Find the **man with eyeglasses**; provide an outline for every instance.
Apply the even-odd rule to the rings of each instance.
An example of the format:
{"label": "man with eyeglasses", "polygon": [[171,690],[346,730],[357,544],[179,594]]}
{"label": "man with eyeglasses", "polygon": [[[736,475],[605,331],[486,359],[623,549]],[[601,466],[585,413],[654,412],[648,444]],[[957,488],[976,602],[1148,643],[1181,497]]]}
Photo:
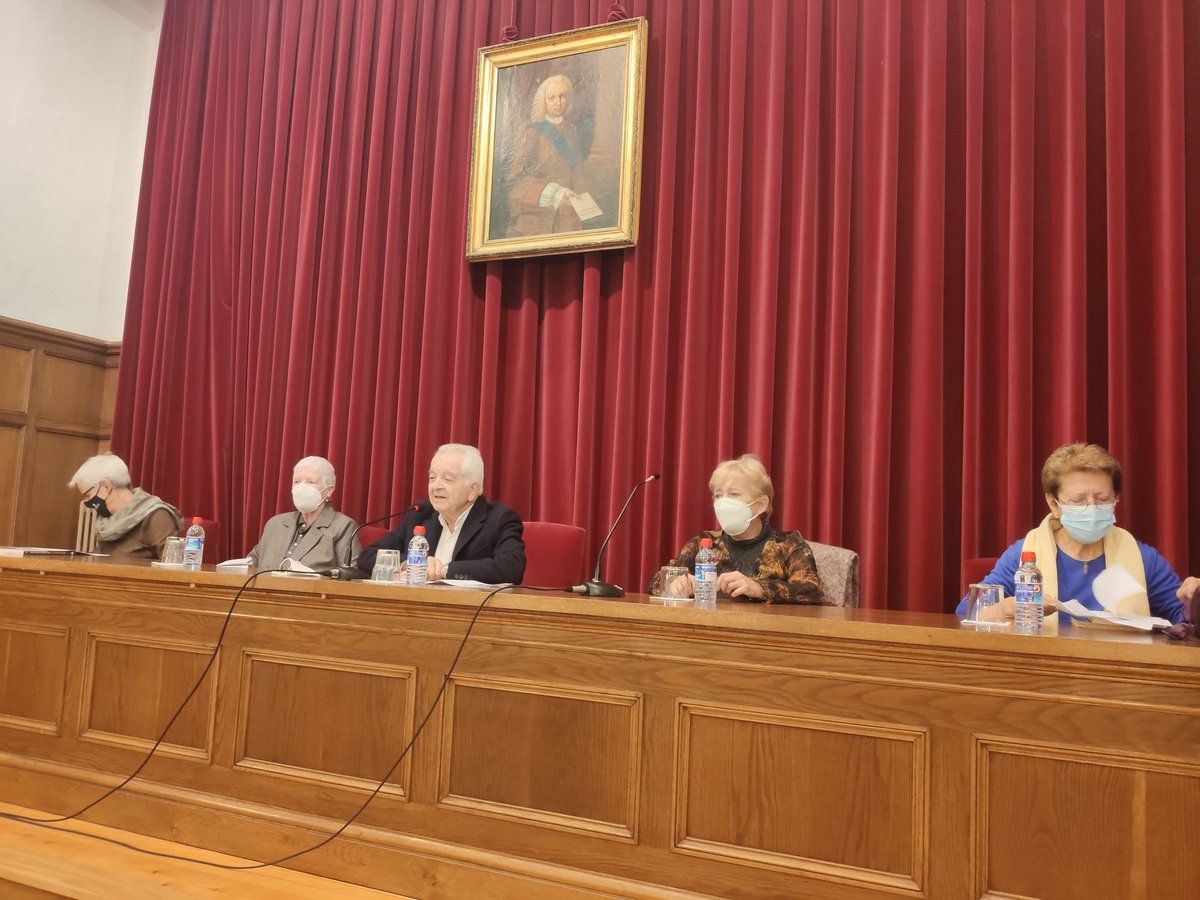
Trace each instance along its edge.
{"label": "man with eyeglasses", "polygon": [[183,519],[178,510],[158,497],[132,485],[128,467],[122,459],[111,453],[91,457],[80,466],[67,485],[78,489],[83,498],[83,504],[96,512],[95,530],[97,538],[97,551],[116,558],[161,560],[165,539],[178,534]]}
{"label": "man with eyeglasses", "polygon": [[[1134,578],[1141,590],[1121,600],[1120,611],[1128,614],[1160,617],[1177,624],[1185,619],[1180,578],[1156,550],[1115,525],[1122,483],[1121,463],[1097,444],[1073,443],[1058,448],[1048,457],[1040,475],[1049,513],[1039,525],[1007,549],[984,582],[1003,586],[1007,598],[1000,608],[984,611],[984,618],[1012,617],[1016,574],[1022,552],[1033,551],[1042,574],[1047,617],[1053,614],[1056,599],[1074,599],[1091,609],[1102,609],[1092,590],[1095,578],[1109,567],[1120,566]],[[967,614],[967,598],[963,598],[956,611],[960,617]]]}

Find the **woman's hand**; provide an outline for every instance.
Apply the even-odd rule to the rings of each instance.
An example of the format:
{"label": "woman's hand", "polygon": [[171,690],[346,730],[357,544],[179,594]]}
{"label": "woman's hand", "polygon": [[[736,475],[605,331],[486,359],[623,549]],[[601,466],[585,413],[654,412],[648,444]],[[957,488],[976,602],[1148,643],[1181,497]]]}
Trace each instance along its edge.
{"label": "woman's hand", "polygon": [[[993,604],[980,610],[978,618],[984,621],[1001,621],[1015,618],[1015,596],[1005,596],[998,605]],[[1043,606],[1044,614],[1050,614],[1057,611],[1057,601],[1055,597],[1043,594]]]}
{"label": "woman's hand", "polygon": [[676,578],[668,585],[664,585],[663,590],[665,594],[674,599],[682,599],[694,596],[695,580],[694,575],[688,574]]}
{"label": "woman's hand", "polygon": [[743,596],[755,599],[765,599],[765,594],[761,585],[757,582],[741,572],[732,571],[720,574],[717,579],[717,591],[733,598]]}
{"label": "woman's hand", "polygon": [[1186,604],[1194,598],[1200,595],[1200,578],[1194,577],[1187,577],[1182,583],[1177,592],[1177,596],[1180,601]]}

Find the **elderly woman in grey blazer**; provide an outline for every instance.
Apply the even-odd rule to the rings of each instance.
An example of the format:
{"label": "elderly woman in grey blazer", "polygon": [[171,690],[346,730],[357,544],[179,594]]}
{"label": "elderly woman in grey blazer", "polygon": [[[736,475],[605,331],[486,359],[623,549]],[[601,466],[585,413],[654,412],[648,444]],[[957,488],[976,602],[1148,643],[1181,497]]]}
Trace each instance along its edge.
{"label": "elderly woman in grey blazer", "polygon": [[336,485],[336,472],[328,460],[317,456],[309,456],[299,461],[293,469],[292,494],[295,511],[281,513],[268,520],[258,543],[249,555],[252,564],[261,569],[290,568],[284,561],[291,560],[311,569],[321,571],[346,565],[358,555],[360,548],[356,533],[357,525],[351,518],[336,511],[329,502]]}

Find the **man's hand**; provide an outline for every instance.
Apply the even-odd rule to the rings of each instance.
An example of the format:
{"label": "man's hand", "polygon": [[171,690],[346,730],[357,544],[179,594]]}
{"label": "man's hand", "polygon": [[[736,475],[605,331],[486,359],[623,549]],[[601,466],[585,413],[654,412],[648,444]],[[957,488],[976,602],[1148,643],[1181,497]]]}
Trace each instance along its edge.
{"label": "man's hand", "polygon": [[427,556],[427,581],[436,581],[445,578],[447,565],[438,558],[434,556]]}

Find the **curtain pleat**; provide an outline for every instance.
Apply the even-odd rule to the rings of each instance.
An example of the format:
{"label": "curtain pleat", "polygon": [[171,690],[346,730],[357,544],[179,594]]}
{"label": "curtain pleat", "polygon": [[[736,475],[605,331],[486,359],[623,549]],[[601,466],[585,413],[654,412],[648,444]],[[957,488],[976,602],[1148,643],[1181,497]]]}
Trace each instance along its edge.
{"label": "curtain pleat", "polygon": [[[962,559],[996,554],[1043,515],[1039,467],[1052,448],[1071,439],[1103,442],[1125,463],[1126,487],[1118,519],[1182,570],[1200,567],[1200,476],[1200,361],[1200,275],[1187,263],[1200,255],[1200,10],[1183,0],[633,0],[626,9],[649,20],[639,246],[628,250],[466,264],[464,250],[477,48],[497,42],[514,6],[500,0],[167,1],[147,139],[113,442],[146,487],[223,524],[223,557],[252,547],[267,517],[290,505],[290,467],[304,454],[328,455],[340,473],[335,505],[361,521],[403,508],[423,495],[429,455],[446,440],[478,443],[487,463],[485,490],[525,516],[585,526],[594,553],[633,484],[659,470],[610,544],[604,576],[635,590],[694,532],[713,525],[706,480],[718,460],[749,451],[762,457],[776,480],[774,523],[862,554],[864,606],[940,611],[955,602]],[[600,0],[522,0],[514,5],[521,37],[602,23],[610,5]]]}

